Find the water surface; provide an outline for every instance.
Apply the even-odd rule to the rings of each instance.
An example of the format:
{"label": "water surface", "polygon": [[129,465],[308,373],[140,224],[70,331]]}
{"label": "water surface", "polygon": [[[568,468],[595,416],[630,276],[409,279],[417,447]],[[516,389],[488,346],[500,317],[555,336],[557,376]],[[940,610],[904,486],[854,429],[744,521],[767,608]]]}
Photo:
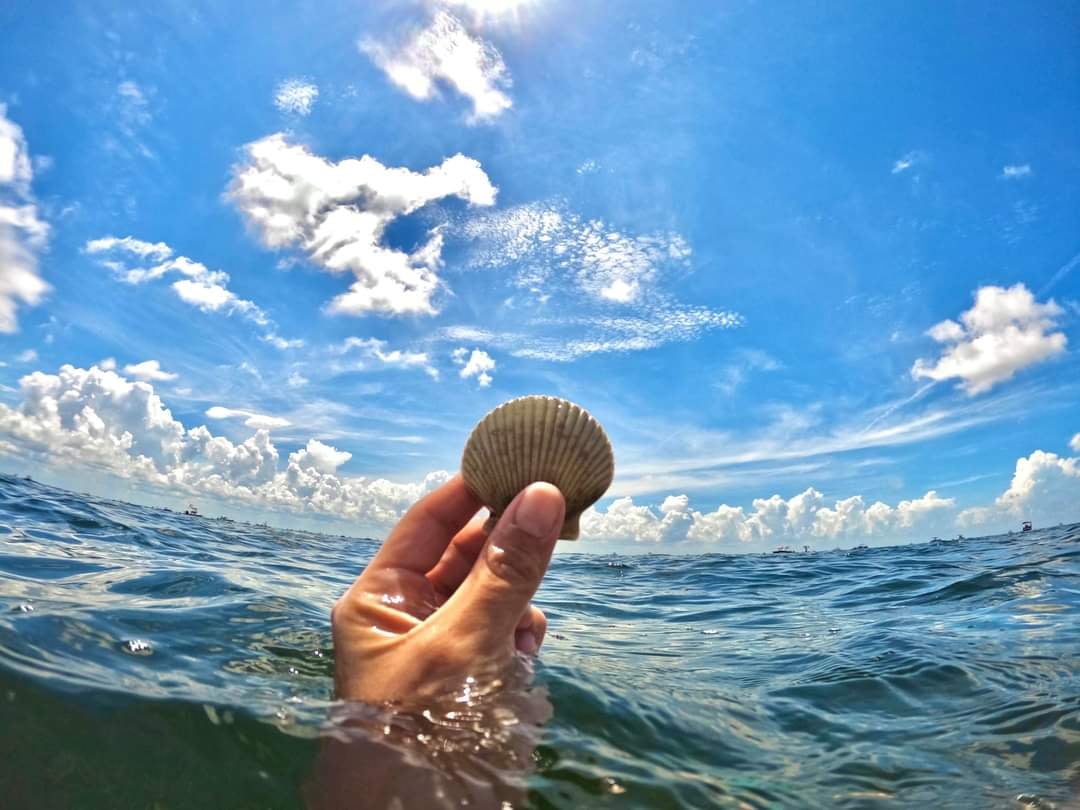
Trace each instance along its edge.
{"label": "water surface", "polygon": [[[535,751],[528,803],[537,808],[828,807],[1069,807],[1080,792],[1080,524],[1012,536],[819,554],[602,557],[560,553],[538,596],[551,627],[535,676],[555,709]],[[374,542],[197,518],[86,496],[0,475],[0,807],[299,807],[329,706],[332,665],[328,609],[376,549]]]}

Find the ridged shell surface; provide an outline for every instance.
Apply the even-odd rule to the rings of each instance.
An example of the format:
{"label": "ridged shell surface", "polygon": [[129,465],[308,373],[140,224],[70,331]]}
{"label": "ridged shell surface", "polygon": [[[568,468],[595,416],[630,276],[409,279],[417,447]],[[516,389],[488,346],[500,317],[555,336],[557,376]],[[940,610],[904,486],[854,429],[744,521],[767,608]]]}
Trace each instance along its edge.
{"label": "ridged shell surface", "polygon": [[475,427],[466,444],[461,465],[465,483],[492,512],[487,528],[491,528],[519,492],[533,482],[550,482],[561,491],[566,502],[566,514],[560,537],[566,539],[578,538],[580,514],[605,493],[614,478],[614,458],[610,442],[599,422],[580,406],[566,400],[548,396],[527,396],[503,403],[484,417]]}

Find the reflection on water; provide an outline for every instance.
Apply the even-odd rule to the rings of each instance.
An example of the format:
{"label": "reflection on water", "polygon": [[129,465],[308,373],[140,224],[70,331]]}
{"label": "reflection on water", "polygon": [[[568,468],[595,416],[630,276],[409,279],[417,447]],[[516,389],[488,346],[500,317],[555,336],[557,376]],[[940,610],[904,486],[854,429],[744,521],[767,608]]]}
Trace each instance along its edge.
{"label": "reflection on water", "polygon": [[534,686],[478,706],[446,706],[420,717],[383,710],[336,707],[329,701],[333,659],[327,618],[331,604],[375,550],[375,543],[188,517],[80,496],[0,476],[0,792],[6,807],[301,807],[304,785],[342,785],[371,804],[387,774],[410,762],[416,789],[543,808],[896,806],[1067,807],[1080,787],[1080,527],[1061,527],[1018,536],[813,555],[602,558],[559,554],[538,598],[551,624]]}

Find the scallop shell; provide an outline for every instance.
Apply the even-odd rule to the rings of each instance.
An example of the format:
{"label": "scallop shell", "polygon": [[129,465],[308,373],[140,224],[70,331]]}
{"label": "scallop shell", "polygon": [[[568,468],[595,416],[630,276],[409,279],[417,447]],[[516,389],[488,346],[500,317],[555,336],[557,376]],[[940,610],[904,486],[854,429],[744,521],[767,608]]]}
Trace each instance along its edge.
{"label": "scallop shell", "polygon": [[579,519],[582,512],[600,498],[611,484],[614,472],[614,458],[610,442],[599,422],[580,406],[566,400],[548,396],[526,396],[503,403],[485,416],[472,431],[463,454],[461,467],[466,485],[492,513],[486,527],[489,531],[517,494],[531,483],[542,481],[556,485],[566,500],[566,515],[560,534],[562,539],[576,539],[579,534]]}

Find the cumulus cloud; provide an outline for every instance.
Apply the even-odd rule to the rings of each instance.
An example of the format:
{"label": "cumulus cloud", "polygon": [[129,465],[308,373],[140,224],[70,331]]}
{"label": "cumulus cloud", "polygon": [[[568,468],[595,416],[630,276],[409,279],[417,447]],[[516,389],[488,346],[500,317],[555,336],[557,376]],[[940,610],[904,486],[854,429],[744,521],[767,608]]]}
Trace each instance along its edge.
{"label": "cumulus cloud", "polygon": [[21,128],[7,117],[6,105],[0,102],[0,333],[14,333],[18,330],[17,309],[20,304],[34,306],[42,300],[50,288],[38,273],[38,257],[46,244],[49,232],[49,226],[40,219],[36,203],[31,191],[33,171],[26,140]]}
{"label": "cumulus cloud", "polygon": [[470,352],[466,347],[459,347],[452,352],[452,358],[455,363],[460,366],[459,376],[463,379],[476,378],[480,388],[489,387],[493,379],[490,373],[496,369],[496,361],[486,352],[479,349],[474,349]]}
{"label": "cumulus cloud", "polygon": [[147,381],[169,381],[177,379],[178,374],[167,372],[161,369],[159,361],[155,360],[147,360],[137,364],[129,364],[124,367],[124,372],[129,375],[137,379]]}
{"label": "cumulus cloud", "polygon": [[442,264],[443,235],[439,227],[429,230],[427,242],[410,253],[383,244],[386,228],[392,221],[445,197],[457,197],[474,206],[491,206],[497,192],[478,162],[459,153],[420,174],[405,168],[386,167],[370,156],[331,162],[285,140],[280,133],[247,145],[247,162],[235,167],[227,195],[262,241],[269,248],[300,247],[312,262],[333,274],[349,272],[356,278],[349,291],[331,300],[329,311],[346,314],[431,315],[437,312],[433,299],[442,284],[437,272]]}
{"label": "cumulus cloud", "polygon": [[691,541],[709,544],[732,544],[829,541],[869,538],[895,538],[902,533],[914,533],[940,523],[955,506],[955,499],[941,497],[933,490],[920,498],[900,501],[895,507],[880,501],[868,505],[859,495],[836,501],[830,506],[819,491],[809,488],[787,500],[778,495],[753,500],[751,511],[723,504],[708,513],[692,510],[688,496],[668,496],[657,510],[634,503],[631,497],[616,498],[605,511],[590,508],[582,518],[582,536],[586,539],[664,543]]}
{"label": "cumulus cloud", "polygon": [[341,343],[333,347],[332,351],[341,356],[359,354],[363,359],[383,367],[400,368],[417,368],[422,370],[434,379],[439,379],[439,371],[431,365],[427,353],[397,349],[389,349],[386,341],[374,338],[348,337]]}
{"label": "cumulus cloud", "polygon": [[1032,172],[1030,164],[1023,164],[1021,165],[1005,165],[1002,169],[1000,177],[1003,179],[1018,179],[1030,176]]}
{"label": "cumulus cloud", "polygon": [[304,449],[294,454],[295,463],[300,467],[314,469],[325,474],[331,474],[336,473],[337,469],[352,458],[352,454],[346,451],[341,451],[329,445],[323,443],[315,439],[310,439]]}
{"label": "cumulus cloud", "polygon": [[291,422],[285,418],[271,416],[241,409],[233,409],[220,406],[213,406],[204,412],[208,418],[218,420],[235,418],[244,420],[244,425],[254,429],[271,430],[290,426]]}
{"label": "cumulus cloud", "polygon": [[298,79],[290,79],[280,83],[275,91],[274,100],[275,107],[283,112],[304,116],[308,115],[319,95],[319,89],[315,84]]}
{"label": "cumulus cloud", "polygon": [[422,482],[401,484],[382,479],[339,476],[336,471],[351,455],[314,439],[284,459],[264,428],[239,444],[213,434],[204,426],[188,428],[176,419],[148,382],[134,381],[95,366],[87,369],[64,365],[56,375],[35,372],[21,379],[21,401],[16,408],[0,404],[0,436],[4,436],[4,452],[51,461],[93,467],[173,491],[212,496],[267,508],[332,515],[379,527],[391,526],[414,501],[450,477],[446,472],[431,473]]}
{"label": "cumulus cloud", "polygon": [[1069,445],[1070,449],[1075,452],[1080,453],[1080,433],[1076,433],[1071,439]]}
{"label": "cumulus cloud", "polygon": [[1015,526],[1019,521],[1029,519],[1041,524],[1080,520],[1080,459],[1063,457],[1051,452],[1036,450],[1028,456],[1017,459],[1010,485],[991,506],[966,509],[959,515],[958,524],[963,528],[987,528],[1000,529],[1007,525]]}
{"label": "cumulus cloud", "polygon": [[414,31],[397,44],[391,45],[369,39],[361,40],[360,47],[387,76],[392,83],[416,100],[427,101],[438,95],[438,85],[444,83],[471,101],[473,106],[471,121],[483,121],[495,118],[513,105],[506,91],[510,85],[510,77],[499,51],[490,43],[470,33],[458,18],[443,9],[435,12],[427,27]]}
{"label": "cumulus cloud", "polygon": [[1062,310],[1052,299],[1040,305],[1026,286],[1020,283],[1008,288],[986,286],[977,290],[974,306],[960,315],[960,322],[945,320],[932,327],[927,334],[946,348],[936,361],[918,359],[912,369],[912,377],[938,381],[956,378],[967,393],[973,395],[987,391],[995,385],[1012,377],[1020,370],[1044,361],[1064,351],[1067,341],[1065,334],[1054,330]]}
{"label": "cumulus cloud", "polygon": [[241,298],[227,287],[231,277],[223,271],[212,271],[203,264],[182,255],[175,255],[173,249],[163,242],[151,243],[130,237],[107,236],[88,241],[83,248],[86,253],[97,257],[100,264],[110,270],[123,283],[138,285],[170,275],[183,276],[170,285],[175,295],[183,302],[205,312],[232,314],[237,313],[264,329],[260,338],[280,349],[292,348],[303,345],[302,339],[287,340],[276,333],[276,326],[266,313],[252,301]]}

